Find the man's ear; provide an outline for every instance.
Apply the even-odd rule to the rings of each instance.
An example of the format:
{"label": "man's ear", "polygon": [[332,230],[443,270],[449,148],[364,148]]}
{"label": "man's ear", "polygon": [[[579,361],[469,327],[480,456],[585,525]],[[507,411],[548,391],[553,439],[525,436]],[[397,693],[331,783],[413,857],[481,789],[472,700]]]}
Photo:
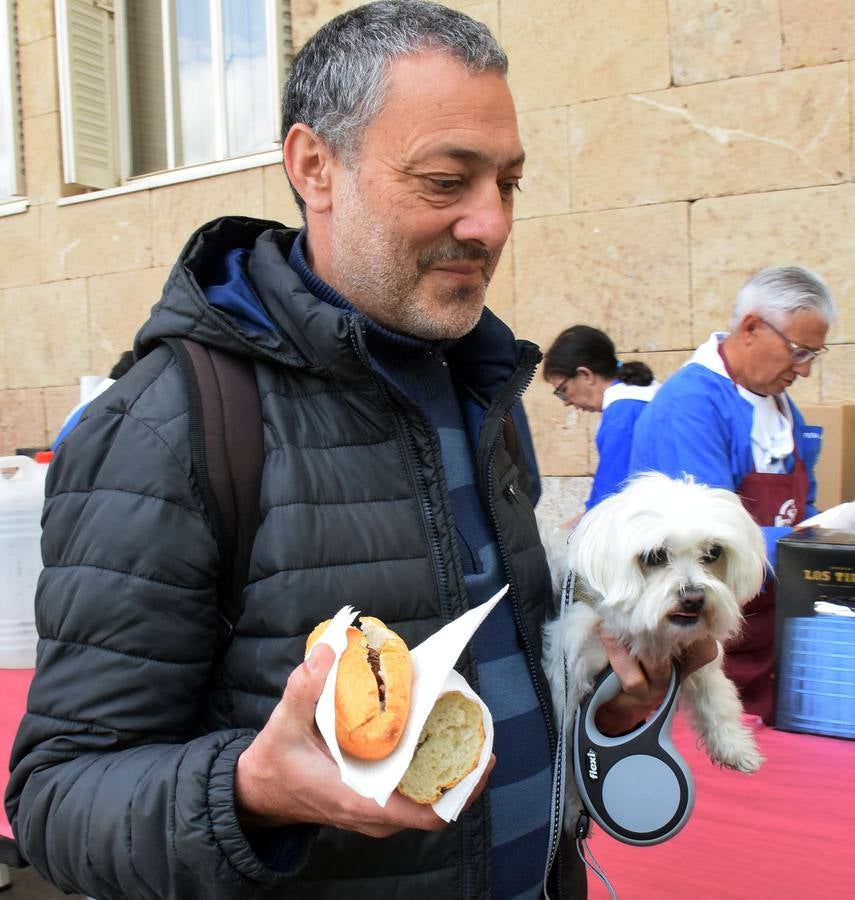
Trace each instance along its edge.
{"label": "man's ear", "polygon": [[308,209],[316,213],[327,212],[331,203],[332,167],[334,155],[326,143],[308,126],[303,123],[296,123],[290,129],[283,143],[283,161],[291,183],[303,199]]}
{"label": "man's ear", "polygon": [[764,327],[763,319],[755,313],[747,313],[740,321],[735,330],[747,345],[753,343],[760,328]]}

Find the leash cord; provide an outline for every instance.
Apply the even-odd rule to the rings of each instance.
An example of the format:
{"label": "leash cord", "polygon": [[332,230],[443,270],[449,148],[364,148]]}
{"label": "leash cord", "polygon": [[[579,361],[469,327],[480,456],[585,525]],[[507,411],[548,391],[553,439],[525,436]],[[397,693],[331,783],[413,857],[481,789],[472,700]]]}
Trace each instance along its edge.
{"label": "leash cord", "polygon": [[[553,801],[550,825],[549,847],[543,885],[544,900],[550,900],[547,887],[548,877],[551,870],[557,853],[562,824],[566,785],[566,732],[568,713],[566,701],[568,694],[568,678],[566,656],[563,661],[564,669],[564,691],[565,701],[558,733],[552,791]],[[575,573],[568,567],[561,593],[559,612],[559,619],[563,619],[566,608],[572,599],[575,588]]]}
{"label": "leash cord", "polygon": [[[547,860],[543,882],[543,892],[544,900],[550,900],[547,884],[549,875],[557,853],[562,823],[565,793],[566,751],[565,741],[567,712],[565,699],[557,738],[556,755],[553,777],[552,794],[553,799]],[[568,569],[561,594],[559,613],[559,618],[563,619],[569,596],[571,602],[575,585],[575,573]],[[565,657],[564,662],[564,694],[567,698],[567,666]]]}
{"label": "leash cord", "polygon": [[581,838],[577,838],[576,843],[578,853],[587,868],[597,876],[608,892],[611,900],[617,900],[617,896],[603,869],[601,867],[588,844],[586,839]]}

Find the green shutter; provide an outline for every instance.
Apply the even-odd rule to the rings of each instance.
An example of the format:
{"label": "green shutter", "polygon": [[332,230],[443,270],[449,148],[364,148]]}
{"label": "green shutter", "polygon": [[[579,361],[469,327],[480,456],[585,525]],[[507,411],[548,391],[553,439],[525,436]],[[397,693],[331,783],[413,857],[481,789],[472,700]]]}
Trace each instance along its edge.
{"label": "green shutter", "polygon": [[94,188],[114,187],[119,181],[117,126],[115,111],[115,62],[112,9],[108,3],[91,0],[56,0],[57,35],[64,173],[66,182]]}

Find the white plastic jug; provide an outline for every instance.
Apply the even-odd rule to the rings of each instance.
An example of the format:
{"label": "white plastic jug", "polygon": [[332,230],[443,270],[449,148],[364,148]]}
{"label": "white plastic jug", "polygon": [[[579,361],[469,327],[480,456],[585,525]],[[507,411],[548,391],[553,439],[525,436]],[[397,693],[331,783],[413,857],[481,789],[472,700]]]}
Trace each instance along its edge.
{"label": "white plastic jug", "polygon": [[34,599],[37,581],[42,568],[40,547],[41,521],[47,465],[38,463],[26,456],[0,456],[0,668],[29,668],[35,665],[37,634],[35,626]]}

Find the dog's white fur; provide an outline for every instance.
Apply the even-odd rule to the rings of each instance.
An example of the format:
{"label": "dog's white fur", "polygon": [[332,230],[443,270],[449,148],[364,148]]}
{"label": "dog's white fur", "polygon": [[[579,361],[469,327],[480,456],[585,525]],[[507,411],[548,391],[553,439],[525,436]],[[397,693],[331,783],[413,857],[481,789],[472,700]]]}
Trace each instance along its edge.
{"label": "dog's white fur", "polygon": [[[733,492],[706,487],[689,480],[674,480],[657,473],[646,473],[632,480],[623,491],[604,500],[585,515],[570,535],[558,544],[554,533],[544,539],[555,585],[560,591],[568,568],[576,574],[577,598],[562,615],[544,625],[544,661],[559,724],[564,710],[564,659],[568,660],[567,747],[572,745],[573,715],[578,704],[591,692],[595,678],[609,662],[597,632],[598,625],[625,644],[633,655],[665,660],[676,657],[692,642],[710,636],[720,643],[738,633],[742,622],[741,607],[760,590],[766,567],[765,542],[761,531]],[[714,763],[743,772],[755,772],[763,761],[750,729],[742,723],[742,706],[735,685],[723,674],[721,645],[718,658],[682,680],[679,700]],[[566,828],[572,828],[581,805],[568,778]]]}

